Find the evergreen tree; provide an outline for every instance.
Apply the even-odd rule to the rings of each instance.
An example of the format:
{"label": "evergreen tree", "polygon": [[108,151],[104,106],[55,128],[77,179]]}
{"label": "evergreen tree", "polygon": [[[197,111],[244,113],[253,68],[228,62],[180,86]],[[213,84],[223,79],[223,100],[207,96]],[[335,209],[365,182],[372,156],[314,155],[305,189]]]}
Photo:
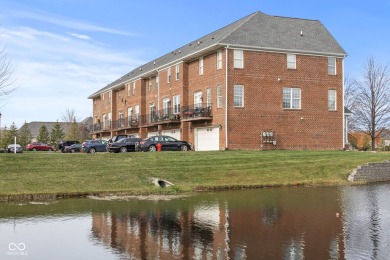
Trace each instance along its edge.
{"label": "evergreen tree", "polygon": [[19,139],[19,135],[18,130],[15,124],[16,123],[12,123],[11,127],[7,130],[6,128],[3,132],[3,134],[2,143],[3,147],[7,147],[9,144],[13,144],[15,141],[15,136],[18,143]]}
{"label": "evergreen tree", "polygon": [[60,142],[65,136],[65,134],[60,123],[59,123],[57,119],[57,121],[52,130],[51,129],[50,137],[52,144],[56,146],[57,147]]}
{"label": "evergreen tree", "polygon": [[18,143],[24,148],[30,143],[32,139],[32,135],[27,123],[25,122],[21,128],[20,127],[19,134],[19,141]]}
{"label": "evergreen tree", "polygon": [[78,123],[76,121],[75,117],[66,135],[66,139],[69,140],[77,140],[81,142],[82,140],[81,132]]}
{"label": "evergreen tree", "polygon": [[49,142],[50,140],[50,136],[47,128],[44,124],[40,127],[39,132],[37,137],[37,141],[42,143],[46,143],[45,144]]}

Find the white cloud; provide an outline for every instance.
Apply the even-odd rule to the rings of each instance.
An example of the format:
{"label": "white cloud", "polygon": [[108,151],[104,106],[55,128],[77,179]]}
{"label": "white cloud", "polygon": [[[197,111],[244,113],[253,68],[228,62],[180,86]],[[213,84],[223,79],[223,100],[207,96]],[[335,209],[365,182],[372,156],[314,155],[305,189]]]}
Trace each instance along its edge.
{"label": "white cloud", "polygon": [[39,21],[67,28],[75,29],[84,31],[97,32],[101,32],[125,36],[136,36],[135,34],[111,28],[95,25],[90,24],[83,22],[70,19],[68,17],[60,16],[48,13],[36,12],[19,11],[14,13],[14,15],[20,18],[31,19],[29,20]]}
{"label": "white cloud", "polygon": [[89,36],[81,34],[75,33],[67,33],[70,35],[76,38],[84,40],[90,40],[91,38]]}
{"label": "white cloud", "polygon": [[2,115],[2,125],[9,125],[14,121],[19,128],[26,121],[54,121],[59,120],[67,108],[74,109],[78,118],[81,119],[92,114],[92,101],[87,99],[88,96],[144,62],[133,57],[137,56],[137,52],[129,52],[125,53],[113,50],[100,43],[83,39],[82,35],[73,35],[69,33],[59,34],[25,27],[3,29],[2,37],[7,45],[7,52],[15,71],[14,75],[17,80],[15,84],[18,88],[12,95],[8,96],[4,106],[0,108]]}

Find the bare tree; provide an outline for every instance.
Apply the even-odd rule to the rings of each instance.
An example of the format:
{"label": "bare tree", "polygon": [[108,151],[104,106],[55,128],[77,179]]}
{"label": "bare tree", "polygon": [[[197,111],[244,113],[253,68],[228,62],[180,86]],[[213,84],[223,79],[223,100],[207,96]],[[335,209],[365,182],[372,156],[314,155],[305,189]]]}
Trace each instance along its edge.
{"label": "bare tree", "polygon": [[0,99],[4,96],[9,95],[13,90],[14,92],[15,88],[11,88],[11,86],[14,81],[12,77],[13,73],[10,66],[10,62],[5,51],[5,47],[0,50]]}
{"label": "bare tree", "polygon": [[69,109],[68,107],[65,112],[62,116],[62,120],[65,122],[69,123],[73,123],[75,120],[77,123],[77,120],[74,109]]}
{"label": "bare tree", "polygon": [[[344,79],[344,106],[353,112],[354,112],[356,105],[356,98],[358,91],[356,81],[355,79],[351,78],[347,75],[346,75]],[[356,130],[356,125],[357,125],[355,116],[353,116],[348,118],[348,129],[351,130]]]}
{"label": "bare tree", "polygon": [[390,125],[390,72],[387,66],[380,64],[373,57],[369,58],[361,79],[357,83],[358,92],[356,96],[356,101],[354,109],[354,115],[357,121],[359,128],[367,133],[371,138],[371,146],[372,150],[375,150],[375,140],[381,133],[385,129]]}

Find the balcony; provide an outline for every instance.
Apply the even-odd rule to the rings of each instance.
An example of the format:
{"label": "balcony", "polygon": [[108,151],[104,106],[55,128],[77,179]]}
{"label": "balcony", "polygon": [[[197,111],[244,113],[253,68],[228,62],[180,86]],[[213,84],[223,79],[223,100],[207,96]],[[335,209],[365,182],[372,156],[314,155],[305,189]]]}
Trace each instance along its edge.
{"label": "balcony", "polygon": [[172,109],[162,109],[164,110],[155,111],[145,115],[142,115],[141,118],[142,126],[146,126],[166,124],[176,123],[180,123],[180,113],[173,113]]}
{"label": "balcony", "polygon": [[195,104],[192,106],[186,107],[182,107],[182,121],[203,121],[212,120],[212,106],[211,104],[199,103],[200,104]]}

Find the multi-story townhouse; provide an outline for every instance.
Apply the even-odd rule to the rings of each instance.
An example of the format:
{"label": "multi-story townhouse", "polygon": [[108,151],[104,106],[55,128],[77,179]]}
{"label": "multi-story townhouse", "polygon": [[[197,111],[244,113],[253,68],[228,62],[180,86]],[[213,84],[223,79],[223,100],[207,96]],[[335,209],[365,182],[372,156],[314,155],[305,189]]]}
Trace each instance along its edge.
{"label": "multi-story townhouse", "polygon": [[151,135],[168,135],[191,142],[196,150],[253,149],[343,149],[345,144],[345,125],[343,99],[343,70],[346,53],[320,21],[272,16],[260,12],[256,12],[137,68],[89,96],[93,101],[94,134],[96,138],[108,138],[117,134],[133,134],[144,138]]}

